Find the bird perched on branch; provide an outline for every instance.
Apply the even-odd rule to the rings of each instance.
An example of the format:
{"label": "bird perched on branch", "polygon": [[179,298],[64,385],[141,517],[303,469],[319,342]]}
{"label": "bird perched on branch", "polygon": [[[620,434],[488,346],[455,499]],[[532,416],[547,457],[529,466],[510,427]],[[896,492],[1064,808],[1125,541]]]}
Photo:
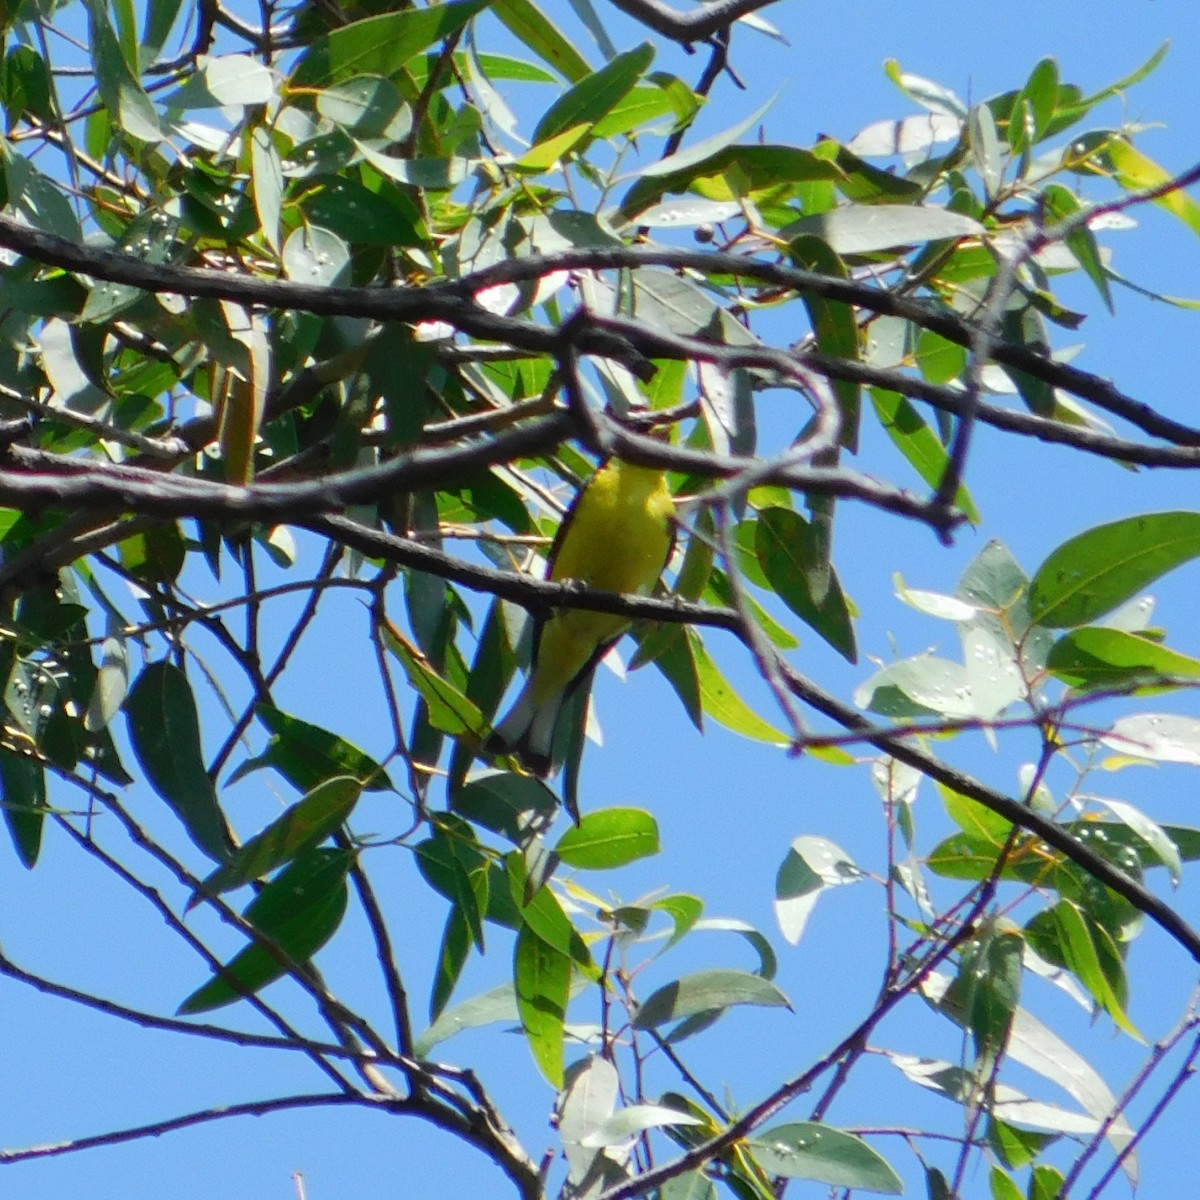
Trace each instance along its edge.
{"label": "bird perched on branch", "polygon": [[[633,465],[612,457],[598,469],[566,512],[551,549],[547,579],[557,582],[573,580],[592,588],[618,593],[648,594],[654,587],[669,558],[674,541],[673,502],[663,470]],[[489,754],[512,754],[532,773],[543,778],[554,770],[553,748],[559,717],[568,699],[589,680],[596,663],[630,626],[627,617],[579,609],[562,609],[539,621],[535,629],[531,669],[523,690],[484,745]]]}

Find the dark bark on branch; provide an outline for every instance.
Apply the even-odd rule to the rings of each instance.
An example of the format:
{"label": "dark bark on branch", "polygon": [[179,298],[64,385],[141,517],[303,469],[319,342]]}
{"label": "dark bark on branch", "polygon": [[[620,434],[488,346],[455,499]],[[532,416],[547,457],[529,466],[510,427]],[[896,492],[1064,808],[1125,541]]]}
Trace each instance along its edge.
{"label": "dark bark on branch", "polygon": [[[729,275],[906,319],[968,348],[975,333],[973,324],[950,312],[878,288],[727,253],[659,247],[622,247],[577,249],[502,261],[458,280],[415,287],[328,288],[206,270],[154,265],[116,251],[83,247],[0,215],[0,245],[51,265],[152,291],[226,299],[249,305],[297,309],[320,315],[354,316],[401,322],[443,321],[470,336],[514,346],[534,354],[558,354],[563,332],[527,320],[490,313],[472,299],[479,290],[502,283],[535,280],[555,271],[627,269],[652,266],[696,271],[706,275]],[[1125,395],[1110,382],[1011,343],[999,342],[991,347],[992,358],[1090,402],[1152,435],[1177,445],[1200,446],[1200,430],[1166,418],[1150,406]],[[667,336],[643,324],[618,334],[587,318],[578,322],[570,340],[580,353],[609,357],[642,374],[652,357],[677,357],[679,347]],[[734,348],[712,346],[714,362]]]}

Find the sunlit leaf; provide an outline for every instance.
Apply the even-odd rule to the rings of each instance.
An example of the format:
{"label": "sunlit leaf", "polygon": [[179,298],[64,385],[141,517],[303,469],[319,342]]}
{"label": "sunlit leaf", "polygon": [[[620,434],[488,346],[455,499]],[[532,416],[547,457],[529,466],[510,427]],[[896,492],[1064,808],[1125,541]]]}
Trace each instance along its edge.
{"label": "sunlit leaf", "polygon": [[657,853],[659,849],[658,825],[651,814],[640,809],[614,808],[586,813],[578,824],[567,830],[555,845],[555,852],[564,863],[577,868],[598,870],[618,867]]}
{"label": "sunlit leaf", "polygon": [[566,1007],[568,1002],[572,967],[570,958],[541,939],[529,926],[525,925],[518,931],[514,956],[514,985],[517,1011],[538,1068],[553,1087],[560,1087],[563,1080],[563,1041]]}
{"label": "sunlit leaf", "polygon": [[746,1145],[759,1165],[772,1176],[813,1180],[837,1188],[853,1189],[885,1194],[900,1194],[903,1190],[902,1180],[882,1156],[857,1136],[817,1122],[795,1122],[767,1128],[746,1141]]}
{"label": "sunlit leaf", "polygon": [[1112,628],[1087,627],[1069,631],[1056,641],[1047,660],[1047,667],[1056,677],[1077,690],[1125,686],[1167,677],[1188,679],[1200,677],[1200,660],[1177,652],[1152,639]]}
{"label": "sunlit leaf", "polygon": [[294,86],[325,84],[357,74],[391,75],[432,44],[455,33],[488,4],[490,0],[455,0],[429,8],[405,9],[352,22],[314,40],[296,64],[291,78]]}
{"label": "sunlit leaf", "polygon": [[1200,555],[1200,513],[1183,511],[1159,513],[1127,518],[1093,528],[1068,540],[1051,553],[1035,574],[1030,588],[1030,611],[1034,622],[1057,629],[1090,623],[1132,597],[1166,573]]}
{"label": "sunlit leaf", "polygon": [[260,878],[295,858],[303,850],[317,843],[341,826],[355,805],[363,789],[361,781],[342,775],[323,782],[286,810],[265,829],[238,848],[231,860],[204,880],[203,889],[213,893],[233,889]]}

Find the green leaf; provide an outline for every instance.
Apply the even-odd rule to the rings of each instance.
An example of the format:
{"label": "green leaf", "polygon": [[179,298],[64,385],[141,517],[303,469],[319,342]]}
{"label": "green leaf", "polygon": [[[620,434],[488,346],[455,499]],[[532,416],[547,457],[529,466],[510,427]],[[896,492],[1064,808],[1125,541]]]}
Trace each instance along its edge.
{"label": "green leaf", "polygon": [[132,575],[141,580],[154,583],[172,583],[181,571],[185,562],[187,550],[177,524],[169,521],[151,525],[119,543],[119,551],[122,564]]}
{"label": "green leaf", "polygon": [[4,59],[2,76],[4,91],[4,106],[10,130],[22,116],[31,115],[45,122],[55,120],[51,99],[51,78],[44,59],[29,45],[16,45],[10,49]]}
{"label": "green leaf", "polygon": [[7,206],[36,229],[57,235],[79,243],[83,236],[79,221],[71,205],[58,185],[40,172],[23,156],[14,154],[7,149],[6,143],[0,143],[0,157],[4,164],[5,182],[7,186]]}
{"label": "green leaf", "polygon": [[112,118],[120,128],[141,141],[157,143],[163,136],[155,108],[132,71],[109,21],[104,0],[88,0],[89,34],[96,84],[102,100]]}
{"label": "green leaf", "polygon": [[660,952],[663,953],[679,942],[696,924],[703,912],[703,902],[697,897],[687,894],[679,894],[661,898],[652,904],[650,908],[667,913],[675,928]]}
{"label": "green leaf", "polygon": [[324,781],[286,810],[266,828],[239,848],[228,862],[203,881],[203,891],[215,893],[234,889],[266,875],[295,858],[301,851],[322,841],[345,822],[362,792],[361,782],[346,775]]}
{"label": "green leaf", "polygon": [[1058,101],[1059,85],[1057,62],[1051,58],[1043,58],[1034,68],[1024,87],[1014,100],[1013,117],[1009,124],[1008,141],[1013,155],[1020,154],[1043,138],[1052,121]]}
{"label": "green leaf", "polygon": [[1120,968],[1109,959],[1108,969],[1102,960],[1094,937],[1103,934],[1100,929],[1092,927],[1083,912],[1072,902],[1063,900],[1033,918],[1026,927],[1026,932],[1035,948],[1043,958],[1067,967],[1120,1028],[1138,1041],[1144,1040],[1127,1017],[1108,970]]}
{"label": "green leaf", "polygon": [[570,992],[572,966],[570,958],[541,939],[527,924],[518,931],[514,955],[514,986],[519,1016],[536,1064],[543,1075],[555,1088],[561,1088],[563,1080],[563,1040],[566,1010]]}
{"label": "green leaf", "polygon": [[528,839],[531,829],[551,815],[559,805],[555,794],[541,781],[532,777],[499,770],[486,770],[476,775],[451,794],[451,805],[454,812],[476,824],[500,834],[515,844],[522,844]]}
{"label": "green leaf", "polygon": [[631,1023],[638,1029],[649,1029],[699,1014],[718,1012],[739,1005],[791,1008],[787,998],[778,987],[760,975],[733,969],[712,969],[688,975],[658,989],[639,1008]]}
{"label": "green leaf", "polygon": [[689,627],[687,634],[698,680],[703,711],[724,727],[745,737],[779,746],[790,744],[790,737],[755,714],[737,694],[709,657],[698,634]]}
{"label": "green leaf", "polygon": [[135,754],[152,787],[178,815],[195,843],[215,860],[223,862],[229,857],[229,837],[212,782],[208,777],[202,755],[197,710],[188,680],[180,669],[166,660],[145,666],[124,703],[128,730]]}
{"label": "green leaf", "polygon": [[572,1064],[566,1072],[565,1085],[557,1106],[557,1127],[569,1169],[566,1192],[577,1196],[594,1195],[597,1183],[607,1185],[609,1174],[624,1174],[613,1159],[603,1153],[602,1148],[585,1146],[584,1140],[601,1128],[612,1114],[620,1093],[620,1078],[616,1068],[608,1059],[597,1054]]}
{"label": "green leaf", "polygon": [[[1020,1168],[1039,1158],[1055,1139],[1055,1135],[1021,1129],[1005,1121],[993,1118],[989,1120],[987,1135],[989,1145],[1004,1164],[1011,1168]],[[1019,1191],[1016,1197],[1020,1200]]]}
{"label": "green leaf", "polygon": [[953,117],[964,122],[968,117],[968,109],[955,93],[923,77],[909,73],[902,73],[897,59],[887,59],[884,64],[885,74],[904,94],[929,112]]}
{"label": "green leaf", "polygon": [[[652,86],[636,85],[603,117],[594,124],[591,131],[594,138],[603,139],[626,135],[663,117],[671,116],[677,126],[680,122],[679,90],[669,84]],[[646,77],[651,80],[665,79],[681,84],[669,76],[656,72]],[[696,107],[694,103],[685,109],[686,116],[694,115]],[[681,85],[682,91],[691,96],[690,90]]]}
{"label": "green leaf", "polygon": [[998,1167],[992,1166],[989,1175],[989,1187],[992,1200],[1024,1200],[1021,1191],[1013,1180]]}
{"label": "green leaf", "polygon": [[660,849],[658,826],[653,816],[644,810],[625,808],[613,808],[587,813],[579,823],[566,831],[555,846],[555,852],[565,864],[581,869],[600,870],[623,866],[638,859],[657,854]]}
{"label": "green leaf", "polygon": [[547,886],[539,886],[529,895],[531,883],[521,852],[513,851],[505,857],[505,862],[509,891],[523,923],[548,945],[572,959],[584,970],[593,974],[595,969],[586,946],[552,891]]}
{"label": "green leaf", "polygon": [[119,637],[107,637],[101,645],[99,666],[94,689],[84,720],[84,728],[90,733],[97,733],[106,728],[123,704],[129,688],[129,663],[125,643]]}
{"label": "green leaf", "polygon": [[1067,632],[1052,646],[1046,666],[1057,678],[1079,691],[1153,681],[1163,677],[1200,678],[1200,660],[1177,652],[1150,638],[1116,629],[1090,626]]}
{"label": "green leaf", "polygon": [[[1065,243],[1100,294],[1110,313],[1115,312],[1109,281],[1109,274],[1103,263],[1095,235],[1085,224],[1080,223],[1066,236]],[[1049,183],[1042,191],[1042,201],[1049,219],[1055,222],[1062,222],[1075,217],[1084,209],[1078,198],[1068,189],[1061,184]]]}
{"label": "green leaf", "polygon": [[[335,848],[310,851],[287,867],[249,905],[243,915],[295,964],[304,965],[334,934],[344,915],[349,897],[345,878],[352,861],[352,854]],[[234,1002],[257,991],[291,970],[263,945],[255,942],[238,953],[222,972],[185,999],[177,1011],[183,1015],[208,1011]]]}
{"label": "green leaf", "polygon": [[1037,1164],[1033,1169],[1027,1192],[1027,1200],[1061,1200],[1065,1178],[1061,1172],[1054,1167],[1046,1164]]}
{"label": "green leaf", "polygon": [[46,796],[44,771],[33,758],[19,755],[7,750],[0,750],[0,805],[18,857],[25,867],[31,869],[35,866],[39,855],[46,808]]}
{"label": "green leaf", "polygon": [[702,1118],[667,1106],[642,1103],[630,1105],[620,1109],[599,1125],[583,1139],[582,1145],[589,1148],[620,1145],[630,1137],[649,1129],[686,1125],[696,1126],[706,1124]]}
{"label": "green leaf", "polygon": [[989,923],[982,926],[978,937],[965,945],[961,953],[958,973],[946,998],[964,1017],[975,1042],[977,1057],[990,1063],[1004,1052],[1020,996],[1023,941],[1016,933],[999,930]]}
{"label": "green leaf", "polygon": [[[860,331],[852,306],[805,292],[801,298],[807,312],[818,352],[833,358],[856,361],[860,358]],[[835,251],[821,239],[802,235],[791,240],[788,247],[791,258],[797,266],[834,278],[848,279],[849,275],[845,264]],[[838,398],[842,421],[839,443],[853,452],[857,447],[861,401],[859,385],[847,380],[832,380],[831,384]]]}
{"label": "green leaf", "polygon": [[937,788],[948,815],[964,832],[977,841],[992,846],[997,853],[1006,842],[1012,829],[1011,822],[977,802],[955,791],[946,785],[939,783]]}
{"label": "green leaf", "polygon": [[425,701],[428,711],[428,719],[433,728],[454,737],[469,737],[481,742],[489,725],[478,707],[450,682],[437,672],[424,654],[385,626],[382,631],[385,643],[400,662],[411,684]]}
{"label": "green leaf", "polygon": [[688,718],[699,731],[703,731],[703,711],[699,680],[690,641],[685,630],[680,625],[664,623],[641,639],[637,658],[641,660],[643,651],[651,652],[653,663],[668,681],[680,700]]}
{"label": "green leaf", "polygon": [[1137,713],[1130,716],[1120,718],[1099,738],[1103,744],[1130,758],[1195,765],[1200,765],[1200,719],[1169,713]]}
{"label": "green leaf", "polygon": [[658,1192],[659,1200],[717,1200],[719,1194],[715,1185],[703,1172],[698,1170],[675,1176],[666,1182]]}
{"label": "green leaf", "polygon": [[394,790],[393,784],[380,764],[342,737],[265,704],[258,704],[254,713],[272,735],[266,753],[252,765],[273,767],[301,792],[309,793],[320,784],[339,776],[352,776],[368,791]]}
{"label": "green leaf", "polygon": [[182,0],[148,0],[140,47],[142,63],[150,63],[157,59],[171,31],[182,5]]}
{"label": "green leaf", "polygon": [[317,38],[301,56],[292,74],[292,87],[307,87],[332,83],[350,76],[368,74],[389,76],[397,72],[419,53],[435,43],[456,33],[475,15],[489,5],[489,0],[455,0],[428,8],[401,10],[356,21]]}
{"label": "green leaf", "polygon": [[[1118,820],[1129,828],[1152,853],[1149,861],[1167,867],[1173,885],[1178,886],[1182,879],[1182,857],[1179,847],[1166,828],[1132,805],[1099,797],[1089,797],[1090,801],[1108,809]],[[1097,822],[1091,822],[1093,847],[1103,839],[1097,836],[1101,831]],[[1142,847],[1134,843],[1140,859],[1143,852]]]}
{"label": "green leaf", "polygon": [[336,285],[343,282],[350,263],[350,252],[344,240],[331,231],[318,225],[306,223],[293,230],[284,242],[281,253],[281,259],[285,275],[291,280],[311,285]]}
{"label": "green leaf", "polygon": [[571,151],[588,136],[589,130],[587,124],[579,123],[535,145],[517,160],[514,165],[521,170],[536,173],[541,173],[554,169],[562,157]]}
{"label": "green leaf", "polygon": [[[1158,188],[1169,183],[1174,176],[1136,149],[1127,140],[1115,138],[1108,143],[1107,156],[1122,186],[1131,191],[1143,191]],[[1200,235],[1200,204],[1180,187],[1155,198],[1154,203],[1179,219],[1195,234]]]}
{"label": "green leaf", "polygon": [[275,94],[275,79],[270,68],[247,55],[209,56],[200,71],[188,76],[183,84],[164,98],[163,102],[167,107],[184,110],[236,106],[267,105]]}
{"label": "green leaf", "polygon": [[658,179],[691,170],[701,164],[706,163],[735,143],[743,134],[754,127],[774,104],[774,96],[763,105],[737,124],[719,133],[710,136],[682,150],[653,162],[633,174],[639,179]]}
{"label": "green leaf", "polygon": [[819,633],[829,644],[851,663],[857,662],[856,644],[848,603],[835,574],[822,553],[816,528],[792,509],[771,506],[760,513],[755,536],[755,549],[759,563],[769,583],[788,607]]}
{"label": "green leaf", "polygon": [[904,1190],[901,1179],[884,1158],[859,1137],[820,1123],[810,1122],[793,1122],[764,1130],[744,1143],[767,1175],[812,1180],[838,1188],[855,1189],[886,1194],[899,1194]]}
{"label": "green leaf", "polygon": [[575,47],[531,0],[492,0],[489,11],[526,46],[570,82],[577,82],[589,74],[591,68]]}
{"label": "green leaf", "polygon": [[[900,394],[872,387],[869,393],[877,418],[889,437],[927,485],[935,488],[942,479],[948,463],[948,456],[945,446],[929,426],[913,404]],[[980,515],[965,485],[960,485],[955,500],[956,505],[972,524],[979,524]]]}
{"label": "green leaf", "polygon": [[437,1045],[465,1029],[478,1027],[503,1021],[515,1022],[519,1020],[517,1000],[511,983],[505,983],[461,1003],[445,1011],[415,1041],[413,1051],[418,1058],[426,1058]]}
{"label": "green leaf", "polygon": [[1181,511],[1131,517],[1093,528],[1068,540],[1051,553],[1035,574],[1030,589],[1030,614],[1035,623],[1056,629],[1087,624],[1104,615],[1166,573],[1200,555],[1200,513]]}
{"label": "green leaf", "polygon": [[482,952],[484,948],[483,920],[488,904],[489,878],[487,863],[468,827],[455,828],[455,819],[443,818],[443,827],[415,847],[417,865],[426,881],[453,904],[465,920],[475,944]]}
{"label": "green leaf", "polygon": [[435,969],[430,999],[430,1018],[435,1021],[443,1011],[460,977],[472,945],[472,933],[470,925],[462,909],[456,906],[448,912]]}
{"label": "green leaf", "polygon": [[581,79],[559,97],[540,119],[532,135],[532,142],[536,146],[580,124],[592,127],[612,110],[628,93],[653,61],[655,51],[651,44],[644,43],[636,49],[617,55],[603,67]]}
{"label": "green leaf", "polygon": [[267,244],[277,256],[281,253],[280,229],[281,225],[281,209],[284,185],[281,163],[269,130],[261,126],[253,128],[251,139],[251,171],[255,208]]}
{"label": "green leaf", "polygon": [[380,76],[358,75],[317,94],[316,105],[318,112],[348,133],[360,138],[381,138],[389,142],[400,141],[411,132],[411,118],[403,95],[392,80]]}

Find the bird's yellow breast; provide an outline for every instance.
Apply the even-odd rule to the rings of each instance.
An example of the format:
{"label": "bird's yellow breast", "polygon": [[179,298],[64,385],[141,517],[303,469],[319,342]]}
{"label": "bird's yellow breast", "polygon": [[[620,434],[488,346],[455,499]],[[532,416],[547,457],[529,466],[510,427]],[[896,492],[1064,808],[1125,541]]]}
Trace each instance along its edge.
{"label": "bird's yellow breast", "polygon": [[614,459],[598,471],[579,498],[551,567],[549,578],[556,581],[573,579],[599,589],[627,593],[650,592],[662,571],[672,542],[671,517],[674,505],[661,470],[633,466]]}

